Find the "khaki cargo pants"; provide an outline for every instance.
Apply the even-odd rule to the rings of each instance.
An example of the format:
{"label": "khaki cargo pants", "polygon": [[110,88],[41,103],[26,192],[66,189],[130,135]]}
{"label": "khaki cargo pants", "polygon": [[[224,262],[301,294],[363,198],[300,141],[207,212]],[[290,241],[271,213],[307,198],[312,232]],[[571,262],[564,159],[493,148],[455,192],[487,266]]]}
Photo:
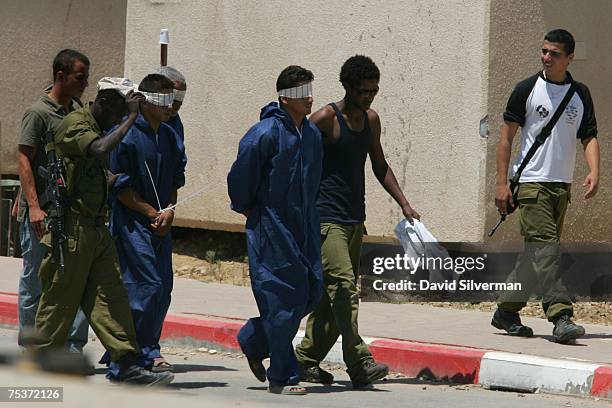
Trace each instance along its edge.
{"label": "khaki cargo pants", "polygon": [[305,336],[295,351],[299,364],[306,367],[318,364],[324,359],[341,333],[342,339],[343,359],[349,371],[358,370],[366,360],[371,360],[372,356],[358,332],[359,292],[357,286],[359,271],[360,254],[363,235],[363,224],[345,225],[330,223],[321,223],[323,277],[324,291],[319,304],[308,318]]}
{"label": "khaki cargo pants", "polygon": [[113,362],[127,354],[139,352],[126,290],[123,285],[116,255],[114,243],[102,218],[67,217],[66,224],[67,241],[64,247],[65,268],[62,274],[58,263],[53,263],[51,257],[51,234],[47,231],[41,241],[49,248],[39,271],[42,288],[42,293],[36,317],[36,329],[40,339],[36,342],[35,349],[62,348],[80,305],[95,333],[110,355]]}
{"label": "khaki cargo pants", "polygon": [[559,273],[561,254],[559,244],[566,210],[571,198],[570,184],[546,182],[547,183],[521,183],[519,188],[518,199],[521,232],[525,242],[525,249],[519,256],[514,269],[508,277],[507,282],[520,282],[522,286],[522,292],[505,292],[498,298],[498,306],[500,310],[511,312],[518,312],[525,306],[529,296],[538,286],[542,294],[542,306],[548,320],[552,321],[562,313],[573,315],[572,303],[566,289],[563,285]]}

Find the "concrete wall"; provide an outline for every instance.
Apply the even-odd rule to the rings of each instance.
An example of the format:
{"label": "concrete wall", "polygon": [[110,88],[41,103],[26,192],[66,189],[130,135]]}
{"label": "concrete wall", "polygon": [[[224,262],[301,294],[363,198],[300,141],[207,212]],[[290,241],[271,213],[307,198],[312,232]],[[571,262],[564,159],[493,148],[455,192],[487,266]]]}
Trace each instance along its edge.
{"label": "concrete wall", "polygon": [[[2,101],[0,105],[0,173],[16,174],[14,157],[22,114],[51,80],[51,59],[61,48],[70,47],[83,51],[92,59],[91,85],[83,99],[90,99],[95,93],[95,84],[102,75],[120,75],[125,67],[125,74],[137,81],[159,64],[158,32],[161,27],[170,29],[169,63],[186,72],[190,86],[183,110],[189,158],[187,187],[180,194],[184,197],[205,188],[205,193],[178,208],[178,225],[236,230],[242,229],[243,219],[229,211],[225,180],[242,135],[258,118],[259,108],[275,97],[274,82],[281,69],[290,64],[300,64],[315,72],[315,106],[338,100],[344,95],[337,78],[342,61],[358,52],[371,56],[382,70],[381,90],[373,106],[382,117],[385,153],[406,195],[440,240],[486,241],[486,232],[498,218],[493,203],[496,148],[504,105],[515,83],[540,69],[539,50],[544,33],[556,26],[570,29],[587,54],[569,67],[575,78],[589,85],[595,102],[602,148],[601,191],[596,199],[585,203],[581,184],[588,170],[579,148],[572,204],[567,215],[565,237],[570,240],[608,241],[612,227],[606,205],[612,182],[607,175],[612,164],[608,151],[611,126],[612,78],[605,73],[612,64],[607,25],[612,14],[612,2],[605,0],[517,0],[389,1],[351,3],[319,0],[289,9],[287,1],[271,0],[265,2],[174,0],[22,0],[4,1],[0,21],[3,32],[0,54]],[[375,180],[367,164],[367,226],[371,235],[388,237],[402,213]],[[519,240],[516,215],[495,235],[497,240]],[[479,136],[479,121],[488,114],[489,138]]]}
{"label": "concrete wall", "polygon": [[[578,156],[572,193],[572,202],[567,213],[564,231],[564,239],[570,241],[609,241],[612,234],[611,212],[609,204],[612,182],[609,175],[612,163],[609,153],[611,144],[609,136],[612,129],[612,79],[609,74],[609,68],[612,64],[612,46],[609,41],[609,22],[612,17],[612,2],[605,0],[590,0],[586,2],[578,0],[517,0],[510,2],[502,0],[491,0],[489,80],[489,115],[491,119],[491,135],[487,149],[486,206],[487,229],[494,224],[498,217],[494,204],[495,164],[495,152],[502,120],[502,115],[507,99],[516,83],[541,69],[539,53],[545,32],[555,28],[565,28],[573,34],[578,44],[577,55],[586,52],[586,58],[574,61],[568,68],[575,79],[587,84],[591,91],[595,106],[602,154],[600,190],[598,196],[588,201],[583,198],[584,190],[582,184],[588,171],[581,147],[578,148]],[[519,240],[518,216],[514,215],[496,234],[495,240]]]}
{"label": "concrete wall", "polygon": [[21,120],[25,110],[40,97],[42,90],[52,82],[52,61],[57,52],[64,48],[74,48],[84,53],[89,57],[92,64],[90,72],[90,86],[82,99],[87,100],[96,95],[95,85],[100,77],[111,75],[122,75],[124,64],[126,0],[3,0],[0,16],[0,25],[2,32],[0,47],[0,88],[2,92],[0,103],[0,174],[17,174],[15,156]]}
{"label": "concrete wall", "polygon": [[[158,32],[161,27],[170,29],[169,63],[187,74],[189,90],[182,110],[189,159],[187,187],[180,193],[183,197],[206,187],[206,193],[178,208],[178,224],[211,228],[241,229],[244,219],[229,210],[226,175],[236,154],[239,139],[258,118],[260,108],[275,97],[275,80],[280,71],[289,64],[299,64],[311,69],[315,75],[315,107],[344,97],[338,78],[340,66],[350,56],[360,52],[373,58],[382,72],[379,94],[372,107],[381,115],[383,126],[382,142],[388,159],[406,195],[435,234],[442,240],[481,240],[484,227],[485,172],[487,140],[479,135],[479,120],[487,114],[488,24],[489,2],[480,0],[454,0],[442,2],[434,0],[343,1],[315,0],[304,4],[275,0],[253,2],[222,0],[129,0],[127,8],[127,27],[125,61],[126,75],[137,81],[159,64]],[[401,211],[376,181],[368,165],[367,172],[367,227],[371,235],[391,237],[394,225],[402,218]]]}

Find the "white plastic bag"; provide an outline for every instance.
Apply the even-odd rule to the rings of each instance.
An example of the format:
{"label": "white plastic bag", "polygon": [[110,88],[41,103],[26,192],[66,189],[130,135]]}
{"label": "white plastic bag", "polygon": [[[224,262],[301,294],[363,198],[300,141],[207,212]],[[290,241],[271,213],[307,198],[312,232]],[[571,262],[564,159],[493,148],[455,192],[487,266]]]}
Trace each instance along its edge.
{"label": "white plastic bag", "polygon": [[[397,224],[394,231],[398,239],[401,243],[405,253],[408,257],[408,262],[412,270],[416,269],[419,258],[422,259],[421,265],[418,265],[421,269],[429,270],[429,279],[430,283],[440,283],[456,279],[454,272],[432,267],[428,268],[422,265],[427,259],[436,258],[440,258],[443,260],[450,257],[448,252],[438,241],[435,237],[425,226],[421,221],[414,219],[412,225],[408,220],[404,219]],[[438,266],[441,263],[437,262]]]}

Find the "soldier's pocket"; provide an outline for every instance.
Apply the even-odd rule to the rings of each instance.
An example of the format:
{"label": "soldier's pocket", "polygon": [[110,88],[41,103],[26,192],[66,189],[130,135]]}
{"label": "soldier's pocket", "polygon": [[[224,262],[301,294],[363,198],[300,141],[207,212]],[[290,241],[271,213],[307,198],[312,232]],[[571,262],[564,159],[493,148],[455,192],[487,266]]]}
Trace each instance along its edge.
{"label": "soldier's pocket", "polygon": [[[64,227],[64,233],[65,239],[63,247],[64,251],[76,252],[78,239],[78,226],[74,225],[71,221],[66,221]],[[40,241],[47,249],[47,253],[51,253],[53,242],[53,237],[49,229],[49,226],[47,222],[45,234],[43,236]]]}
{"label": "soldier's pocket", "polygon": [[48,251],[51,248],[52,242],[51,234],[47,229],[43,235],[40,241],[41,244],[45,246]]}
{"label": "soldier's pocket", "polygon": [[[62,271],[60,267],[60,262],[59,258],[54,260],[52,259],[51,248],[49,248],[49,251],[43,260],[38,272],[41,285],[41,289],[44,294],[47,303],[52,304],[61,303],[62,298],[65,298],[72,279],[69,275],[71,273],[71,269],[66,265],[64,270]],[[66,257],[64,263],[68,263]]]}
{"label": "soldier's pocket", "polygon": [[535,186],[528,184],[520,185],[517,198],[518,198],[518,204],[521,208],[526,205],[533,204],[537,203],[538,197],[540,190],[537,186]]}
{"label": "soldier's pocket", "polygon": [[46,253],[38,273],[42,287],[46,294],[47,300],[52,303],[66,295],[66,291],[73,279],[71,275],[74,271],[75,253],[77,249],[77,241],[76,231],[79,230],[71,225],[66,225],[65,232],[67,236],[62,246],[63,252],[64,271],[60,267],[61,260],[59,252],[53,253],[53,241],[51,231],[46,231],[41,240],[46,249]]}
{"label": "soldier's pocket", "polygon": [[331,225],[330,223],[321,223],[321,243],[323,243],[327,237],[328,234],[330,229]]}
{"label": "soldier's pocket", "polygon": [[71,218],[67,218],[65,225],[65,233],[66,239],[64,249],[72,253],[76,252],[79,236],[79,231],[80,229],[78,224],[75,224]]}
{"label": "soldier's pocket", "polygon": [[77,249],[77,244],[78,242],[76,238],[72,236],[68,236],[66,240],[66,242],[65,246],[68,252],[74,253]]}

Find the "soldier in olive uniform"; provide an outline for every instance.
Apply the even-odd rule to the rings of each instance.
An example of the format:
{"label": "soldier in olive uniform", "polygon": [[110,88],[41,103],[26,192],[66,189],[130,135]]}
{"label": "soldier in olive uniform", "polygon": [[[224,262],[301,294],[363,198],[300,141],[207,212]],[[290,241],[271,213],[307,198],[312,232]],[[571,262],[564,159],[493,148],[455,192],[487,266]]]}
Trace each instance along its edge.
{"label": "soldier in olive uniform", "polygon": [[[18,343],[24,347],[27,343],[27,333],[35,326],[35,318],[41,293],[41,285],[37,274],[45,254],[45,247],[40,242],[44,229],[44,220],[47,215],[42,208],[39,198],[44,192],[45,182],[38,172],[38,168],[46,163],[43,141],[43,137],[47,131],[55,132],[56,128],[66,115],[82,106],[80,98],[88,84],[90,61],[83,53],[69,49],[64,49],[57,54],[53,61],[53,85],[45,90],[39,99],[25,113],[22,121],[20,139],[18,144],[17,159],[22,192],[13,213],[20,224],[20,239],[23,262],[23,267],[19,280],[18,303],[19,328]],[[73,352],[81,352],[88,339],[88,325],[85,316],[79,311],[70,330],[66,347]]]}
{"label": "soldier in olive uniform", "polygon": [[[80,305],[95,333],[111,356],[111,360],[120,364],[120,374],[116,381],[136,384],[159,385],[170,383],[174,377],[172,373],[154,373],[141,367],[136,364],[139,351],[127,295],[118,266],[114,243],[107,228],[107,182],[105,168],[108,154],[123,138],[137,117],[142,95],[130,91],[125,98],[117,89],[106,89],[99,92],[94,103],[70,113],[59,126],[55,135],[55,147],[57,156],[65,161],[68,206],[65,210],[65,234],[67,238],[63,246],[65,266],[63,272],[51,254],[52,235],[48,230],[40,241],[49,248],[41,266],[39,274],[42,286],[42,294],[36,318],[36,327],[39,337],[33,348],[43,351],[62,347],[65,342],[69,328]],[[112,132],[102,138],[102,132],[109,129],[118,124]]]}

